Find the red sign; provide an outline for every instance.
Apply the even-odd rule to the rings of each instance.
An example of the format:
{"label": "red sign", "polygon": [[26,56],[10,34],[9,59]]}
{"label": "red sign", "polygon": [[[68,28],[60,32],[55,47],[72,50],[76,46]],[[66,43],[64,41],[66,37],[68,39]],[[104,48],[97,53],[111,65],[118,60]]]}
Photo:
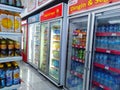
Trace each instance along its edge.
{"label": "red sign", "polygon": [[61,17],[63,13],[63,4],[61,4],[63,3],[59,4],[53,7],[42,12],[40,16],[40,19],[42,22],[50,19]]}
{"label": "red sign", "polygon": [[69,15],[76,13],[77,13],[83,10],[87,10],[91,8],[93,8],[107,4],[113,2],[118,1],[120,0],[69,0],[69,5],[68,3],[69,7]]}

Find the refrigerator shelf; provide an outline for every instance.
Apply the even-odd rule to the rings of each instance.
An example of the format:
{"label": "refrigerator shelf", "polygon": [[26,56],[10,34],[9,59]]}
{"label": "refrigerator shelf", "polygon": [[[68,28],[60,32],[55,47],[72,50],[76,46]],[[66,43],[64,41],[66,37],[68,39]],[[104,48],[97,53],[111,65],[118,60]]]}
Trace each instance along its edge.
{"label": "refrigerator shelf", "polygon": [[6,62],[17,61],[18,61],[22,60],[22,56],[15,56],[13,57],[8,57],[0,58],[0,63]]}
{"label": "refrigerator shelf", "polygon": [[120,75],[120,69],[118,69],[111,67],[101,64],[97,63],[94,63],[94,66],[104,69],[117,73],[119,73]]}
{"label": "refrigerator shelf", "polygon": [[105,53],[113,54],[120,55],[120,51],[116,50],[112,50],[100,48],[96,48],[97,53],[98,52]]}
{"label": "refrigerator shelf", "polygon": [[52,34],[55,35],[61,35],[59,34]]}
{"label": "refrigerator shelf", "polygon": [[14,90],[15,88],[15,90],[19,88],[20,86],[20,84],[16,85],[13,85],[9,87],[5,87],[1,89],[3,90]]}
{"label": "refrigerator shelf", "polygon": [[84,63],[85,61],[81,59],[74,56],[72,56],[71,59],[75,61],[77,61],[81,63]]}
{"label": "refrigerator shelf", "polygon": [[98,82],[94,81],[91,82],[94,84],[94,85],[99,87],[105,90],[113,90],[108,87],[103,85]]}
{"label": "refrigerator shelf", "polygon": [[72,47],[76,48],[80,48],[85,49],[85,46],[82,46],[78,44],[72,44]]}
{"label": "refrigerator shelf", "polygon": [[70,71],[71,73],[72,74],[80,78],[83,78],[83,75],[79,73],[72,70]]}
{"label": "refrigerator shelf", "polygon": [[53,42],[60,42],[60,40],[53,40]]}
{"label": "refrigerator shelf", "polygon": [[113,33],[111,32],[98,32],[97,31],[96,36],[120,36],[120,32]]}
{"label": "refrigerator shelf", "polygon": [[51,58],[58,61],[61,59],[57,58]]}
{"label": "refrigerator shelf", "polygon": [[51,67],[52,69],[59,70],[59,68],[52,65]]}
{"label": "refrigerator shelf", "polygon": [[5,10],[12,11],[13,12],[17,12],[21,13],[23,10],[23,8],[20,8],[8,5],[0,4],[0,9]]}

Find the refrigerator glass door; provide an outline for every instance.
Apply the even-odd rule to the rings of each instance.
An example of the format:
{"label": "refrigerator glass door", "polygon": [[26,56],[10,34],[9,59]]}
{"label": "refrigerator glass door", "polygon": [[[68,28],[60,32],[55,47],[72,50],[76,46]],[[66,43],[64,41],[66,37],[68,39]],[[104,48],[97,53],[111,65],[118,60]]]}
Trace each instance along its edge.
{"label": "refrigerator glass door", "polygon": [[86,15],[87,16],[79,17],[71,18],[69,21],[69,38],[68,49],[67,66],[67,70],[66,74],[67,72],[66,81],[66,88],[68,88],[70,90],[83,90],[83,81],[85,73],[84,74],[85,63],[85,59],[86,55],[85,50],[86,52],[86,45],[87,47],[86,42],[87,34],[88,20],[88,16]]}
{"label": "refrigerator glass door", "polygon": [[95,20],[94,33],[95,31],[94,46],[93,59],[92,58],[93,63],[92,80],[91,79],[92,86],[91,84],[92,90],[120,90],[120,10],[115,9],[117,10],[112,10],[95,14]]}
{"label": "refrigerator glass door", "polygon": [[48,67],[48,52],[49,52],[48,48],[49,40],[49,36],[48,23],[41,23],[41,32],[40,36],[41,34],[40,39],[40,56],[39,67],[40,71],[41,71],[46,74],[47,72],[48,74],[48,69],[47,71]]}
{"label": "refrigerator glass door", "polygon": [[33,39],[33,47],[32,45],[33,49],[33,64],[38,67],[39,55],[40,41],[40,23],[35,23],[34,26],[34,32],[33,36],[34,34]]}
{"label": "refrigerator glass door", "polygon": [[60,55],[60,51],[61,47],[60,49],[61,45],[61,20],[55,20],[57,21],[50,22],[50,32],[51,30],[50,35],[50,51],[49,66],[49,75],[54,79],[57,81],[59,81],[59,77],[60,73],[59,74],[60,70],[60,59],[61,61]]}
{"label": "refrigerator glass door", "polygon": [[33,41],[34,29],[34,27],[35,29],[34,24],[29,24],[28,29],[28,62],[31,63],[33,62],[33,52],[34,54],[33,45]]}

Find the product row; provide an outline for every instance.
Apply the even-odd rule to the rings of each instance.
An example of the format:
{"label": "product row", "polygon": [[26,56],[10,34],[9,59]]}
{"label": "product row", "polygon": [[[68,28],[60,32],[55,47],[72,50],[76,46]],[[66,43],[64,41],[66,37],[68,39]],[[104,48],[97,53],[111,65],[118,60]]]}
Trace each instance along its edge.
{"label": "product row", "polygon": [[120,24],[110,24],[106,25],[101,25],[97,27],[97,32],[120,32]]}
{"label": "product row", "polygon": [[120,90],[120,75],[118,74],[119,75],[112,73],[106,72],[102,70],[95,70],[93,75],[93,79],[98,82],[110,88],[112,89],[110,90]]}
{"label": "product row", "polygon": [[111,67],[120,69],[120,55],[115,55],[102,53],[96,53],[95,58],[95,62],[106,65]]}
{"label": "product row", "polygon": [[22,5],[21,0],[0,0],[0,4],[4,4],[17,7],[22,7]]}
{"label": "product row", "polygon": [[120,44],[120,37],[96,37],[96,47],[101,48],[109,49],[114,50],[120,50],[120,46],[119,48]]}
{"label": "product row", "polygon": [[20,56],[21,53],[20,48],[20,43],[17,41],[12,40],[7,38],[8,39],[2,38],[0,40],[0,57],[14,56]]}
{"label": "product row", "polygon": [[72,75],[67,79],[68,85],[72,90],[82,90],[83,86],[83,82],[82,84],[83,81],[84,80],[75,76]]}
{"label": "product row", "polygon": [[2,88],[14,85],[19,84],[20,84],[20,69],[17,63],[18,62],[8,62],[6,63],[1,63],[0,66],[0,88]]}
{"label": "product row", "polygon": [[77,73],[83,74],[84,72],[84,64],[79,63],[81,62],[73,61],[71,59],[71,70],[75,71],[73,72],[79,72]]}
{"label": "product row", "polygon": [[81,30],[75,29],[77,30],[73,31],[73,34],[76,34],[73,36],[72,43],[73,44],[78,44],[82,46],[85,46],[86,44],[86,32],[85,32]]}
{"label": "product row", "polygon": [[84,60],[85,58],[85,49],[82,49],[72,48],[72,56],[76,56],[74,57]]}
{"label": "product row", "polygon": [[0,31],[3,32],[16,32],[20,33],[21,31],[21,18],[19,14],[17,13],[15,13],[7,11],[0,10],[0,23],[1,21],[0,26]]}

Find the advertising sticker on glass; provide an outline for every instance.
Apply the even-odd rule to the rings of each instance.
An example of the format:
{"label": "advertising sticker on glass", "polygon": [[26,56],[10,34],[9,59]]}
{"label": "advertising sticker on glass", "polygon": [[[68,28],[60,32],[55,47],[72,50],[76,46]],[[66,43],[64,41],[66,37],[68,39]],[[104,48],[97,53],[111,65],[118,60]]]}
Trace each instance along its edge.
{"label": "advertising sticker on glass", "polygon": [[29,12],[35,9],[36,7],[36,0],[28,0],[27,11]]}

